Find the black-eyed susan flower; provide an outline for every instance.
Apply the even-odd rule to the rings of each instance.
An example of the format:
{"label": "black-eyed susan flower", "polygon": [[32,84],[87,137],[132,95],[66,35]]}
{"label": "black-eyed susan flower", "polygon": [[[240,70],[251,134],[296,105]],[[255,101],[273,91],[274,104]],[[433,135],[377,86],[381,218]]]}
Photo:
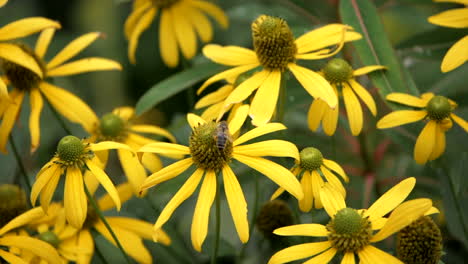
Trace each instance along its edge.
{"label": "black-eyed susan flower", "polygon": [[[120,107],[115,109],[110,113],[103,115],[100,119],[93,113],[89,115],[89,119],[82,123],[83,127],[91,135],[86,141],[91,142],[111,141],[121,143],[127,145],[136,151],[146,144],[157,142],[157,141],[144,136],[144,134],[150,134],[164,137],[175,143],[176,141],[173,135],[166,130],[157,126],[144,124],[136,124],[134,108],[130,107]],[[124,149],[118,149],[117,152],[120,162],[129,182],[132,186],[135,194],[138,194],[141,186],[147,175],[144,166],[153,172],[162,168],[162,163],[159,157],[151,153],[148,153],[142,156],[141,163],[136,155]],[[107,162],[108,151],[103,151],[97,154],[104,166]]]}
{"label": "black-eyed susan flower", "polygon": [[[468,7],[466,7],[468,4],[468,0],[434,0],[437,2],[451,2],[455,3],[464,4],[466,6],[451,10],[442,12],[436,15],[434,15],[428,18],[429,22],[436,25],[453,28],[468,28]],[[460,40],[455,43],[448,51],[444,57],[441,66],[441,72],[448,72],[456,68],[465,63],[468,59],[468,53],[465,48],[468,46],[468,36],[465,36]]]}
{"label": "black-eyed susan flower", "polygon": [[[215,75],[207,80],[198,90],[199,94],[209,85],[217,81],[233,77],[258,68],[257,72],[234,89],[225,100],[225,107],[235,103],[241,102],[247,98],[256,90],[258,90],[252,100],[249,114],[254,125],[258,126],[269,122],[275,110],[280,90],[282,75],[287,70],[291,71],[304,88],[315,98],[321,98],[333,108],[337,106],[337,96],[328,82],[318,73],[298,65],[296,61],[301,59],[312,60],[326,58],[334,55],[340,50],[344,42],[360,39],[361,35],[353,31],[350,27],[339,24],[332,24],[311,31],[295,39],[286,21],[280,18],[262,15],[252,23],[252,34],[254,50],[233,46],[206,45],[203,49],[204,55],[213,61],[217,63],[235,67]],[[335,50],[327,48],[334,45],[339,45]]]}
{"label": "black-eyed susan flower", "polygon": [[24,44],[8,44],[18,48],[29,54],[35,61],[39,68],[40,74],[25,67],[15,61],[11,61],[6,58],[2,62],[1,67],[4,73],[3,80],[13,86],[13,89],[9,95],[12,103],[8,104],[4,110],[0,112],[2,120],[0,127],[0,150],[6,153],[6,144],[10,133],[21,108],[22,102],[26,93],[29,93],[31,107],[31,111],[29,119],[29,128],[31,136],[31,151],[35,151],[39,144],[40,140],[40,116],[43,105],[43,95],[57,111],[72,122],[82,123],[84,120],[88,120],[91,109],[80,99],[71,93],[46,81],[46,77],[53,77],[64,76],[93,71],[110,70],[114,70],[121,69],[120,64],[112,60],[96,57],[85,58],[66,63],[70,59],[76,55],[98,38],[101,34],[96,32],[86,34],[74,40],[70,43],[47,63],[43,59],[45,54],[55,32],[54,28],[43,30],[37,41],[34,51]]}
{"label": "black-eyed susan flower", "polygon": [[[314,256],[304,263],[319,263],[324,264],[328,263],[338,254],[343,255],[342,264],[355,263],[355,255],[359,256],[360,264],[389,264],[394,263],[403,264],[400,260],[372,245],[386,238],[405,227],[431,210],[432,201],[428,199],[416,199],[402,203],[412,190],[416,182],[415,177],[404,180],[386,192],[367,210],[357,210],[347,207],[343,196],[329,184],[325,184],[321,191],[322,202],[325,210],[331,219],[327,225],[315,224],[301,224],[275,229],[274,234],[286,236],[297,236],[324,237],[326,241],[308,243],[292,246],[275,253],[267,264],[279,264]],[[392,211],[388,219],[382,217]]]}
{"label": "black-eyed susan flower", "polygon": [[[42,208],[38,207],[28,210],[24,210],[27,206],[24,196],[24,192],[14,185],[0,185],[0,210],[2,222],[0,226],[0,260],[4,260],[8,263],[28,263],[21,254],[23,250],[50,263],[58,264],[62,263],[60,257],[54,247],[45,242],[30,236],[25,232],[17,232],[18,228],[22,227],[30,222],[45,216]],[[13,247],[17,250],[10,251]]]}
{"label": "black-eyed susan flower", "polygon": [[[346,183],[350,180],[340,165],[333,161],[324,158],[320,150],[312,147],[304,148],[300,153],[300,159],[296,161],[296,165],[291,169],[292,173],[298,177],[301,177],[301,183],[304,194],[304,198],[298,201],[300,210],[304,212],[308,212],[313,208],[322,208],[323,206],[321,201],[320,192],[321,187],[327,182],[339,191],[344,198],[346,194],[346,191],[341,182],[336,175],[337,173]],[[278,188],[271,197],[271,200],[275,199],[284,192],[284,188]]]}
{"label": "black-eyed susan flower", "polygon": [[[363,112],[358,98],[362,100],[374,117],[377,111],[375,102],[369,92],[355,80],[355,77],[369,73],[376,70],[381,70],[385,68],[384,66],[375,65],[363,67],[355,70],[343,59],[336,58],[329,61],[322,70],[322,73],[325,78],[332,86],[339,97],[342,96],[344,101],[345,106],[348,117],[349,126],[352,134],[355,136],[361,132],[363,125]],[[309,127],[312,131],[316,131],[321,123],[325,133],[330,136],[334,134],[338,123],[339,107],[339,102],[335,108],[331,108],[322,99],[315,99],[311,105],[308,112],[308,123]]]}
{"label": "black-eyed susan flower", "polygon": [[222,10],[217,6],[204,0],[135,0],[133,6],[133,11],[127,19],[125,23],[125,35],[129,42],[128,55],[131,62],[135,63],[135,54],[139,38],[142,32],[148,28],[159,12],[160,16],[159,35],[159,45],[161,57],[166,65],[170,67],[176,67],[179,62],[179,48],[185,59],[191,59],[196,55],[197,49],[197,35],[203,43],[211,42],[213,33],[213,29],[207,15],[215,19],[217,23],[224,28],[228,28],[228,19]]}
{"label": "black-eyed susan flower", "polygon": [[57,151],[53,158],[46,164],[41,169],[37,175],[31,193],[31,202],[34,206],[39,195],[40,195],[40,203],[46,213],[58,183],[61,176],[65,176],[64,204],[67,221],[75,228],[80,228],[85,220],[87,212],[87,200],[83,184],[83,174],[88,171],[99,181],[112,198],[118,210],[120,210],[121,202],[114,185],[106,173],[101,168],[99,159],[95,156],[94,151],[99,151],[111,149],[125,149],[132,152],[131,148],[126,145],[110,141],[106,141],[95,144],[86,143],[74,136],[66,136],[60,140],[57,147]]}
{"label": "black-eyed susan flower", "polygon": [[[228,123],[224,121],[218,123],[211,121],[206,121],[193,114],[187,114],[187,120],[193,130],[189,141],[189,146],[160,142],[147,145],[138,151],[165,154],[189,155],[189,157],[174,163],[148,177],[142,186],[143,190],[178,176],[193,165],[196,169],[165,207],[156,221],[154,228],[156,232],[167,222],[174,211],[180,204],[193,194],[199,184],[203,180],[192,220],[191,233],[192,245],[197,251],[201,251],[202,246],[207,234],[210,209],[216,195],[220,195],[217,191],[217,173],[222,174],[224,188],[234,224],[240,240],[244,243],[249,240],[249,230],[247,218],[247,205],[240,184],[230,166],[233,158],[265,175],[298,199],[302,199],[303,193],[300,184],[292,173],[288,170],[274,162],[267,160],[262,156],[288,157],[299,158],[299,154],[295,145],[289,142],[281,140],[270,140],[244,145],[239,145],[255,138],[276,131],[286,129],[284,125],[277,123],[271,123],[251,130],[236,139],[231,138],[230,134],[236,134],[244,122],[248,112],[248,106],[244,105],[237,110],[235,117]],[[152,237],[156,241],[160,240],[157,233]]]}
{"label": "black-eyed susan flower", "polygon": [[411,95],[400,93],[392,93],[386,96],[386,100],[417,108],[420,110],[401,110],[390,113],[378,121],[377,126],[380,129],[389,128],[422,120],[424,119],[428,121],[417,138],[414,150],[414,158],[417,163],[422,164],[438,158],[444,153],[446,145],[445,134],[452,126],[452,120],[462,127],[468,133],[468,123],[453,112],[457,105],[454,101],[442,96],[436,96],[432,93],[423,93],[420,98]]}

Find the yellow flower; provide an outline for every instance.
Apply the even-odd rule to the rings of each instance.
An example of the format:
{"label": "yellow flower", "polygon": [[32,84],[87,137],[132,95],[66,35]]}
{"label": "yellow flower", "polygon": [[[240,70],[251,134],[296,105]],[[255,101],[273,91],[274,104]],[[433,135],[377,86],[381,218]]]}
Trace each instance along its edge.
{"label": "yellow flower", "polygon": [[[92,142],[110,141],[122,143],[127,145],[136,151],[144,145],[158,141],[142,136],[141,133],[151,134],[168,138],[171,142],[176,143],[175,137],[166,130],[156,126],[141,124],[135,124],[135,117],[134,108],[128,107],[120,107],[115,109],[110,113],[103,115],[100,120],[94,113],[89,115],[89,119],[81,124],[84,128],[91,136],[87,141]],[[139,192],[141,185],[146,178],[146,173],[144,166],[153,172],[155,172],[162,168],[162,163],[158,156],[150,153],[143,155],[141,164],[136,155],[124,149],[118,149],[117,152],[120,162],[129,182],[132,186],[135,194]],[[101,161],[103,166],[107,163],[108,151],[102,151],[97,154]]]}
{"label": "yellow flower", "polygon": [[46,213],[49,205],[61,176],[65,176],[64,204],[67,221],[75,228],[80,228],[85,220],[87,212],[87,199],[83,184],[83,173],[88,170],[103,186],[112,198],[118,210],[120,210],[121,202],[114,185],[106,173],[101,168],[102,166],[98,158],[94,155],[94,151],[99,151],[111,149],[125,149],[132,152],[131,148],[123,144],[107,141],[94,144],[85,143],[73,136],[66,136],[60,140],[57,147],[57,151],[54,157],[46,164],[41,169],[38,173],[34,184],[31,191],[31,203],[34,205],[40,193],[40,203]]}
{"label": "yellow flower", "polygon": [[[321,191],[322,202],[325,210],[331,219],[327,225],[315,224],[301,224],[275,229],[274,234],[286,236],[295,236],[295,235],[327,238],[326,241],[301,244],[283,249],[272,256],[267,264],[280,264],[313,256],[307,263],[329,263],[338,252],[343,254],[342,264],[348,264],[355,263],[355,254],[359,257],[361,264],[389,264],[393,263],[404,264],[398,259],[375,247],[371,244],[381,241],[410,224],[424,214],[432,213],[438,209],[431,208],[432,202],[428,199],[416,199],[402,203],[410,193],[416,182],[415,178],[409,178],[399,183],[384,194],[367,210],[357,210],[347,207],[344,199],[340,193],[329,184],[325,184]],[[392,211],[388,219],[382,217]]]}
{"label": "yellow flower", "polygon": [[[207,107],[201,115],[202,119],[207,120],[218,120],[223,113],[229,110],[223,110],[224,106],[225,100],[233,90],[235,87],[234,80],[227,80],[227,84],[224,85],[217,90],[207,94],[201,98],[195,105],[194,109],[199,109]],[[240,102],[237,106],[243,105]]]}
{"label": "yellow flower", "polygon": [[0,7],[4,6],[8,1],[9,0],[0,0]]}
{"label": "yellow flower", "polygon": [[[356,81],[354,77],[366,74],[376,70],[380,70],[386,68],[383,66],[375,65],[363,67],[359,69],[355,70],[343,59],[331,59],[322,70],[322,73],[325,78],[332,86],[338,96],[342,95],[348,117],[349,126],[352,134],[356,137],[361,132],[363,125],[363,113],[358,97],[362,100],[375,117],[377,111],[375,102],[368,91]],[[322,99],[315,99],[310,107],[308,114],[308,121],[309,127],[312,131],[316,131],[321,123],[326,134],[330,136],[334,134],[338,123],[339,108],[339,104],[334,108],[330,108]]]}
{"label": "yellow flower", "polygon": [[393,112],[385,116],[377,122],[377,128],[382,129],[389,128],[422,120],[427,119],[428,121],[418,137],[414,149],[414,158],[417,163],[423,164],[430,160],[434,160],[441,156],[444,152],[446,143],[445,136],[445,132],[452,127],[452,119],[466,131],[468,132],[468,123],[464,120],[452,112],[457,105],[455,102],[442,96],[435,96],[431,93],[423,93],[420,98],[411,95],[400,93],[392,93],[387,95],[386,99],[391,101],[421,109],[419,110],[402,110]]}
{"label": "yellow flower", "polygon": [[92,33],[86,34],[76,39],[69,44],[46,64],[43,58],[55,32],[54,28],[43,30],[37,42],[34,51],[25,45],[17,44],[0,44],[0,50],[3,50],[2,45],[9,45],[28,53],[39,67],[38,71],[33,71],[14,61],[11,61],[6,57],[1,66],[5,75],[3,77],[5,81],[14,87],[10,94],[12,103],[7,106],[2,112],[0,109],[0,116],[3,120],[0,129],[0,150],[6,153],[6,144],[10,133],[21,108],[21,105],[25,94],[29,93],[31,107],[31,111],[29,119],[29,126],[31,137],[31,152],[36,150],[40,141],[40,116],[43,105],[42,94],[46,98],[55,109],[64,116],[71,121],[81,123],[82,120],[87,120],[92,110],[80,99],[71,93],[59,87],[52,85],[44,80],[48,77],[53,77],[64,76],[93,71],[110,70],[121,69],[120,64],[112,60],[96,57],[86,58],[67,63],[66,62],[88,46],[100,36],[100,33]]}
{"label": "yellow flower", "polygon": [[141,33],[149,27],[159,10],[160,14],[159,37],[160,54],[165,64],[170,67],[176,67],[179,62],[179,48],[182,54],[186,59],[190,59],[196,55],[197,47],[197,34],[203,43],[211,42],[213,30],[209,20],[207,18],[206,14],[212,17],[224,28],[228,28],[228,19],[222,10],[215,5],[204,0],[135,0],[132,12],[125,22],[125,35],[129,42],[128,55],[131,62],[135,64],[135,53]]}
{"label": "yellow flower", "polygon": [[17,255],[7,251],[6,248],[15,248],[26,251],[52,264],[61,264],[62,261],[55,248],[47,243],[38,239],[30,237],[22,232],[18,235],[12,231],[27,224],[32,221],[44,216],[43,208],[37,207],[32,209],[31,209],[16,217],[0,228],[0,258],[8,262],[6,263],[26,263],[27,261],[23,259],[22,255]]}
{"label": "yellow flower", "polygon": [[[327,182],[339,191],[342,196],[345,197],[346,193],[345,189],[340,181],[335,174],[335,173],[342,177],[344,181],[348,182],[349,178],[348,177],[340,165],[333,161],[324,158],[321,152],[317,149],[312,147],[304,148],[300,153],[300,160],[296,162],[296,164],[291,170],[294,175],[298,176],[302,176],[301,183],[304,194],[304,198],[299,201],[299,209],[304,212],[308,212],[313,208],[321,208],[323,207],[320,196],[320,188]],[[280,188],[271,196],[271,200],[275,199],[284,192],[284,189]],[[322,174],[326,180],[326,181],[322,178]]]}
{"label": "yellow flower", "polygon": [[[282,75],[287,70],[291,71],[304,88],[315,98],[321,98],[333,108],[337,106],[337,97],[329,83],[318,73],[298,65],[295,61],[300,59],[311,60],[321,59],[332,56],[340,50],[344,42],[360,39],[361,35],[353,31],[347,26],[339,24],[332,24],[311,31],[296,39],[294,37],[286,22],[282,19],[270,16],[262,15],[252,23],[252,33],[254,50],[233,46],[206,45],[202,50],[205,56],[217,63],[235,67],[215,75],[207,80],[198,90],[199,94],[209,85],[217,81],[233,77],[258,68],[259,70],[238,86],[230,93],[225,102],[225,107],[235,103],[241,102],[247,98],[258,88],[257,94],[253,97],[249,114],[254,125],[258,126],[269,122],[275,109],[279,94]],[[335,50],[326,49],[328,46],[340,44]]]}
{"label": "yellow flower", "polygon": [[[447,11],[432,16],[428,18],[428,21],[433,24],[453,28],[468,28],[468,9],[465,5],[465,7]],[[441,71],[445,73],[450,71],[458,67],[464,63],[468,60],[468,53],[465,48],[468,46],[468,36],[465,36],[460,40],[455,43],[448,51],[443,59],[441,66]],[[468,5],[468,0],[434,0],[437,2],[450,2]]]}
{"label": "yellow flower", "polygon": [[[249,230],[247,218],[247,205],[240,185],[230,166],[231,159],[235,159],[262,173],[289,192],[298,199],[302,199],[303,193],[300,184],[292,173],[283,167],[262,157],[263,156],[288,157],[299,158],[298,150],[294,144],[281,140],[270,140],[244,145],[239,145],[254,138],[276,131],[286,129],[284,125],[277,123],[272,123],[253,129],[234,140],[230,138],[230,134],[236,134],[244,122],[248,112],[248,105],[238,108],[234,118],[228,123],[224,121],[217,123],[205,120],[193,114],[188,114],[187,119],[192,129],[189,146],[160,142],[147,145],[138,151],[145,152],[185,155],[191,156],[174,163],[148,177],[141,188],[146,189],[173,178],[181,174],[193,165],[197,168],[165,207],[159,216],[154,226],[155,231],[159,230],[170,217],[176,208],[185,200],[192,195],[203,178],[203,180],[192,220],[191,234],[192,244],[197,251],[201,251],[202,246],[207,234],[210,209],[216,195],[220,195],[217,191],[217,184],[216,174],[221,172],[224,184],[224,189],[235,227],[241,242],[246,243],[249,238]],[[158,242],[159,238],[155,233],[153,239]]]}

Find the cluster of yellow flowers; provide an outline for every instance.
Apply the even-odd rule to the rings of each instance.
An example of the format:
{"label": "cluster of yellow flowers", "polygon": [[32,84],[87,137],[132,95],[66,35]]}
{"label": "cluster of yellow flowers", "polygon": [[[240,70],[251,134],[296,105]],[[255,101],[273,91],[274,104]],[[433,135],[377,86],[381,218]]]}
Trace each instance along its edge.
{"label": "cluster of yellow flowers", "polygon": [[[55,33],[62,26],[57,22],[38,17],[22,19],[0,27],[0,57],[3,74],[0,78],[0,150],[7,152],[6,147],[26,93],[30,100],[29,130],[31,136],[30,151],[35,152],[40,145],[40,119],[44,97],[54,110],[70,121],[81,125],[88,135],[85,140],[69,135],[59,141],[55,155],[38,172],[30,193],[30,202],[34,207],[39,198],[40,206],[29,210],[23,209],[2,220],[0,227],[0,258],[12,263],[39,262],[41,258],[49,263],[89,263],[94,253],[94,242],[90,230],[95,230],[139,263],[152,263],[152,256],[141,241],[148,238],[168,246],[172,240],[162,228],[176,210],[201,185],[194,210],[191,228],[191,240],[194,249],[200,252],[208,233],[210,211],[223,186],[231,216],[240,241],[245,244],[251,235],[247,215],[247,203],[240,183],[230,165],[234,159],[263,174],[280,187],[271,196],[272,201],[286,191],[297,199],[300,210],[304,212],[323,208],[330,218],[327,225],[311,223],[287,226],[273,230],[276,235],[322,237],[322,241],[292,246],[275,253],[267,263],[276,264],[312,257],[307,263],[329,263],[337,254],[342,257],[341,263],[355,263],[355,254],[362,263],[403,263],[395,257],[377,248],[375,244],[403,229],[421,217],[438,212],[430,199],[416,199],[404,202],[416,184],[415,178],[404,179],[384,194],[367,209],[355,209],[345,206],[346,190],[342,181],[349,182],[349,177],[337,162],[324,158],[320,151],[312,146],[299,151],[294,143],[277,139],[249,142],[264,135],[287,129],[283,124],[271,121],[281,115],[277,103],[287,74],[291,73],[313,98],[308,113],[309,130],[317,131],[321,124],[325,135],[334,135],[338,122],[340,96],[343,100],[351,133],[354,137],[360,134],[365,123],[360,99],[374,116],[378,114],[373,96],[354,78],[376,71],[386,71],[385,65],[371,65],[355,69],[344,59],[336,58],[329,60],[319,72],[297,64],[301,60],[322,60],[338,54],[346,43],[359,40],[363,37],[346,24],[331,24],[320,27],[295,38],[286,20],[262,14],[252,24],[253,50],[241,47],[210,44],[203,47],[202,53],[213,62],[233,67],[208,78],[198,90],[199,95],[211,84],[221,81],[227,83],[217,90],[206,94],[196,104],[195,109],[206,108],[201,115],[187,114],[187,121],[192,130],[188,146],[180,145],[169,131],[155,125],[137,124],[133,107],[119,107],[99,118],[93,110],[77,96],[51,83],[50,78],[94,71],[121,70],[121,65],[113,60],[97,57],[68,61],[102,36],[97,32],[88,33],[75,39],[48,61],[43,59]],[[169,68],[179,65],[179,49],[185,59],[192,59],[197,53],[197,36],[204,44],[211,41],[214,31],[206,15],[211,17],[223,28],[228,27],[228,18],[218,6],[203,0],[134,0],[133,11],[125,22],[124,31],[129,43],[127,55],[133,64],[139,38],[159,13],[159,45],[162,59]],[[415,144],[414,159],[419,165],[439,157],[445,152],[445,134],[455,122],[468,132],[468,123],[453,112],[458,104],[445,97],[426,92],[420,96],[391,92],[386,100],[420,109],[395,111],[377,121],[377,128],[384,129],[422,120],[426,123]],[[123,216],[104,217],[101,212],[115,208],[118,212],[122,204],[134,196],[144,197],[148,189],[178,176],[189,170],[191,174],[160,213],[154,225],[142,220]],[[468,57],[466,36],[451,48],[444,59],[442,71],[449,71],[465,62]],[[111,149],[115,151],[128,181],[116,186],[105,171]],[[452,23],[453,14],[443,13],[428,19],[433,23],[446,26],[466,27],[466,16]],[[0,189],[0,200],[18,200],[23,194],[10,185]],[[10,41],[40,32],[35,48]],[[290,170],[264,157],[293,158],[295,163]],[[58,183],[65,177],[63,202],[52,202]],[[2,216],[20,205],[11,203],[0,208]],[[93,197],[100,184],[107,193],[95,202]],[[179,160],[165,167],[158,155]],[[247,132],[245,128],[249,117],[253,126]],[[466,9],[454,11],[457,15],[466,15]],[[157,136],[166,139],[158,141],[147,135]],[[452,1],[467,4],[466,0]]]}

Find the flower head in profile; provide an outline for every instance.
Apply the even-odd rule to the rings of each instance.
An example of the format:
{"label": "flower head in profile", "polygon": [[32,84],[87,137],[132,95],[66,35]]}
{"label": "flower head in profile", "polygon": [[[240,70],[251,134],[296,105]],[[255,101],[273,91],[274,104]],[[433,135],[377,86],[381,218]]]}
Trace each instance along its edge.
{"label": "flower head in profile", "polygon": [[5,75],[1,77],[14,88],[10,93],[12,103],[7,106],[0,114],[2,121],[0,128],[0,150],[6,153],[6,144],[10,133],[21,108],[22,102],[26,93],[29,93],[31,107],[31,111],[29,119],[29,128],[31,136],[31,151],[35,151],[39,145],[40,139],[40,116],[43,106],[43,95],[55,109],[65,117],[71,121],[81,123],[82,119],[87,118],[87,114],[91,111],[87,105],[80,99],[71,93],[61,88],[48,83],[45,79],[49,77],[67,76],[85,72],[107,70],[114,70],[121,69],[120,64],[112,60],[96,57],[80,59],[72,62],[66,62],[76,55],[98,38],[101,34],[96,32],[86,34],[74,40],[70,43],[60,52],[47,63],[43,59],[49,45],[55,32],[54,28],[43,30],[37,41],[34,50],[23,44],[8,44],[15,46],[27,53],[34,59],[39,68],[39,71],[33,71],[13,61],[6,59],[3,60],[1,66]]}
{"label": "flower head in profile", "polygon": [[[269,140],[245,145],[241,144],[260,136],[276,131],[285,129],[284,125],[277,123],[272,123],[253,129],[237,138],[232,138],[231,134],[236,134],[243,124],[248,112],[248,106],[245,105],[237,109],[233,119],[228,123],[224,121],[219,122],[207,121],[193,114],[188,114],[187,119],[192,129],[192,133],[189,142],[189,146],[167,143],[158,143],[148,144],[138,151],[181,155],[189,155],[189,157],[176,162],[149,176],[143,184],[142,189],[146,189],[173,178],[186,171],[189,167],[194,166],[195,170],[165,207],[159,216],[154,226],[155,231],[159,230],[170,217],[180,204],[193,194],[198,185],[202,182],[192,221],[191,236],[193,246],[197,251],[201,251],[203,243],[207,235],[210,209],[216,195],[220,195],[217,191],[218,180],[217,175],[223,180],[224,190],[238,236],[244,244],[249,240],[249,230],[247,218],[247,204],[239,182],[229,164],[234,159],[256,170],[265,175],[298,199],[302,199],[303,193],[300,184],[291,172],[274,162],[267,160],[262,156],[287,157],[299,158],[298,150],[294,144],[281,140]],[[156,242],[159,238],[156,234],[153,238]]]}
{"label": "flower head in profile", "polygon": [[[363,112],[358,98],[362,100],[374,117],[377,111],[375,102],[369,92],[355,80],[355,77],[363,75],[377,70],[381,70],[385,68],[384,66],[375,65],[363,67],[355,70],[343,59],[336,58],[329,61],[322,70],[322,73],[325,78],[332,86],[338,96],[342,95],[348,117],[349,125],[351,132],[354,136],[359,135],[363,127]],[[330,136],[334,134],[338,123],[339,107],[339,102],[335,108],[330,108],[329,105],[320,99],[315,99],[310,107],[308,114],[308,123],[309,127],[312,131],[316,131],[321,123],[325,134]]]}
{"label": "flower head in profile", "polygon": [[[252,70],[259,69],[253,75],[238,86],[230,93],[225,102],[225,108],[232,104],[241,102],[246,99],[256,90],[257,91],[251,103],[249,114],[254,125],[258,126],[269,122],[275,110],[280,90],[282,75],[285,71],[290,71],[313,98],[320,98],[333,108],[337,106],[337,96],[328,82],[318,73],[298,65],[296,60],[313,60],[325,58],[332,56],[340,50],[344,42],[360,39],[361,35],[353,31],[350,27],[339,24],[333,24],[322,27],[309,32],[296,39],[285,20],[261,14],[252,24],[253,50],[235,46],[222,46],[210,44],[203,48],[204,55],[214,62],[235,67],[215,75],[207,80],[198,90],[199,94],[209,85],[217,81],[233,77]],[[335,45],[339,46],[333,50],[326,48]]]}
{"label": "flower head in profile", "polygon": [[414,107],[420,110],[401,110],[390,113],[378,121],[377,126],[380,129],[389,128],[422,120],[428,121],[417,138],[414,150],[414,159],[419,164],[423,164],[429,161],[437,159],[444,153],[446,145],[445,133],[452,127],[452,120],[462,127],[468,133],[468,123],[453,112],[457,105],[454,101],[442,96],[437,96],[431,93],[423,93],[420,98],[411,95],[400,93],[392,93],[387,95],[386,100]]}
{"label": "flower head in profile", "polygon": [[[301,176],[301,183],[304,194],[304,198],[299,201],[299,207],[301,211],[308,212],[313,208],[322,208],[323,206],[321,201],[320,192],[321,187],[327,182],[339,191],[342,196],[345,197],[346,191],[341,182],[336,175],[337,173],[346,183],[350,180],[340,165],[333,161],[324,158],[322,154],[318,149],[311,147],[307,147],[300,152],[300,159],[297,161],[295,166],[291,169],[292,173],[298,177]],[[275,199],[283,193],[284,189],[280,188],[271,196],[271,200]]]}
{"label": "flower head in profile", "polygon": [[119,211],[120,210],[121,202],[114,185],[106,173],[101,168],[100,160],[95,156],[94,152],[111,149],[125,149],[128,151],[133,151],[126,145],[114,142],[106,141],[95,144],[86,143],[74,136],[66,136],[60,140],[57,147],[57,151],[54,157],[46,164],[41,169],[37,175],[31,193],[31,202],[34,206],[39,195],[40,195],[40,203],[46,213],[58,183],[61,176],[65,176],[64,204],[66,217],[67,221],[75,228],[80,228],[85,220],[87,213],[87,200],[83,183],[83,176],[85,172],[89,171],[102,185],[109,194]]}
{"label": "flower head in profile", "polygon": [[[438,14],[432,16],[428,18],[428,21],[433,24],[445,27],[456,28],[468,28],[468,7],[466,7],[468,4],[468,0],[435,0],[438,2],[451,2],[466,5],[462,7],[447,11],[442,12]],[[466,48],[468,45],[468,35],[455,43],[448,51],[444,57],[441,66],[441,71],[445,73],[451,71],[456,68],[465,63],[468,59],[468,53],[466,52]]]}
{"label": "flower head in profile", "polygon": [[207,15],[213,18],[222,28],[228,28],[228,19],[222,10],[217,6],[204,0],[135,0],[133,6],[133,10],[125,22],[125,35],[129,42],[128,52],[128,56],[131,62],[136,63],[135,54],[140,35],[147,29],[159,13],[160,20],[159,31],[159,45],[161,57],[166,65],[170,67],[176,67],[179,62],[179,49],[185,59],[191,59],[196,55],[197,49],[197,36],[204,43],[210,42],[213,35],[213,29]]}
{"label": "flower head in profile", "polygon": [[[166,130],[157,126],[144,124],[138,124],[135,115],[134,107],[120,107],[115,109],[110,113],[105,114],[99,119],[93,111],[88,114],[89,119],[80,125],[91,135],[86,141],[94,143],[105,141],[109,141],[118,142],[127,145],[135,151],[142,147],[143,145],[153,143],[158,141],[145,136],[145,134],[160,136],[164,137],[175,143],[175,137]],[[162,168],[162,163],[160,159],[157,155],[150,153],[145,153],[140,162],[137,156],[133,153],[124,149],[118,149],[117,152],[120,162],[129,182],[132,186],[135,194],[138,194],[141,185],[147,176],[145,167],[154,172]],[[97,153],[104,167],[107,162],[108,151],[104,151]]]}
{"label": "flower head in profile", "polygon": [[[379,249],[372,244],[381,241],[410,224],[416,219],[437,209],[431,208],[432,202],[428,199],[416,199],[402,203],[412,190],[416,182],[415,178],[407,178],[383,194],[368,210],[357,210],[347,207],[344,198],[337,190],[327,183],[321,190],[321,196],[324,209],[331,218],[327,225],[315,224],[301,224],[275,229],[274,234],[286,236],[305,236],[325,238],[325,241],[308,243],[292,246],[278,252],[271,257],[268,264],[279,264],[309,257],[313,257],[305,263],[329,263],[339,252],[343,257],[341,263],[355,263],[355,255],[359,256],[360,264],[388,264],[393,263],[403,264],[398,259]],[[392,212],[388,219],[384,218],[386,214]]]}

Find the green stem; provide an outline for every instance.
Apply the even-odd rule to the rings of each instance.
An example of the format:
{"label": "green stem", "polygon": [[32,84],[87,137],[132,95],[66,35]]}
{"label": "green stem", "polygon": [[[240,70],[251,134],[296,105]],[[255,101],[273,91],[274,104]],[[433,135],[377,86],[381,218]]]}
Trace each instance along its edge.
{"label": "green stem", "polygon": [[73,135],[72,131],[68,127],[63,120],[59,114],[53,106],[46,100],[47,103],[52,112],[57,120],[68,135]]}
{"label": "green stem", "polygon": [[214,242],[213,251],[211,258],[211,264],[216,264],[217,262],[218,248],[219,248],[220,234],[221,218],[220,209],[220,199],[219,184],[218,182],[216,189],[215,205],[216,209],[215,215],[216,219],[215,228],[215,238]]}
{"label": "green stem", "polygon": [[[253,207],[252,216],[249,225],[249,237],[251,237],[252,236],[258,209],[259,186],[259,178],[257,173],[254,173],[255,192],[254,193],[254,203]],[[242,262],[249,240],[244,244],[243,245],[239,254],[237,258],[237,263],[242,263]]]}
{"label": "green stem", "polygon": [[18,151],[12,135],[10,133],[10,143],[16,160],[23,176],[25,182],[28,188],[29,192],[32,190],[32,185],[27,173],[26,169]]}
{"label": "green stem", "polygon": [[131,264],[132,262],[129,257],[124,250],[120,242],[110,226],[107,221],[103,215],[96,202],[90,193],[85,183],[84,185],[84,189],[89,201],[101,220],[104,224],[106,228],[109,232],[116,243],[118,247],[126,258],[127,263]]}

